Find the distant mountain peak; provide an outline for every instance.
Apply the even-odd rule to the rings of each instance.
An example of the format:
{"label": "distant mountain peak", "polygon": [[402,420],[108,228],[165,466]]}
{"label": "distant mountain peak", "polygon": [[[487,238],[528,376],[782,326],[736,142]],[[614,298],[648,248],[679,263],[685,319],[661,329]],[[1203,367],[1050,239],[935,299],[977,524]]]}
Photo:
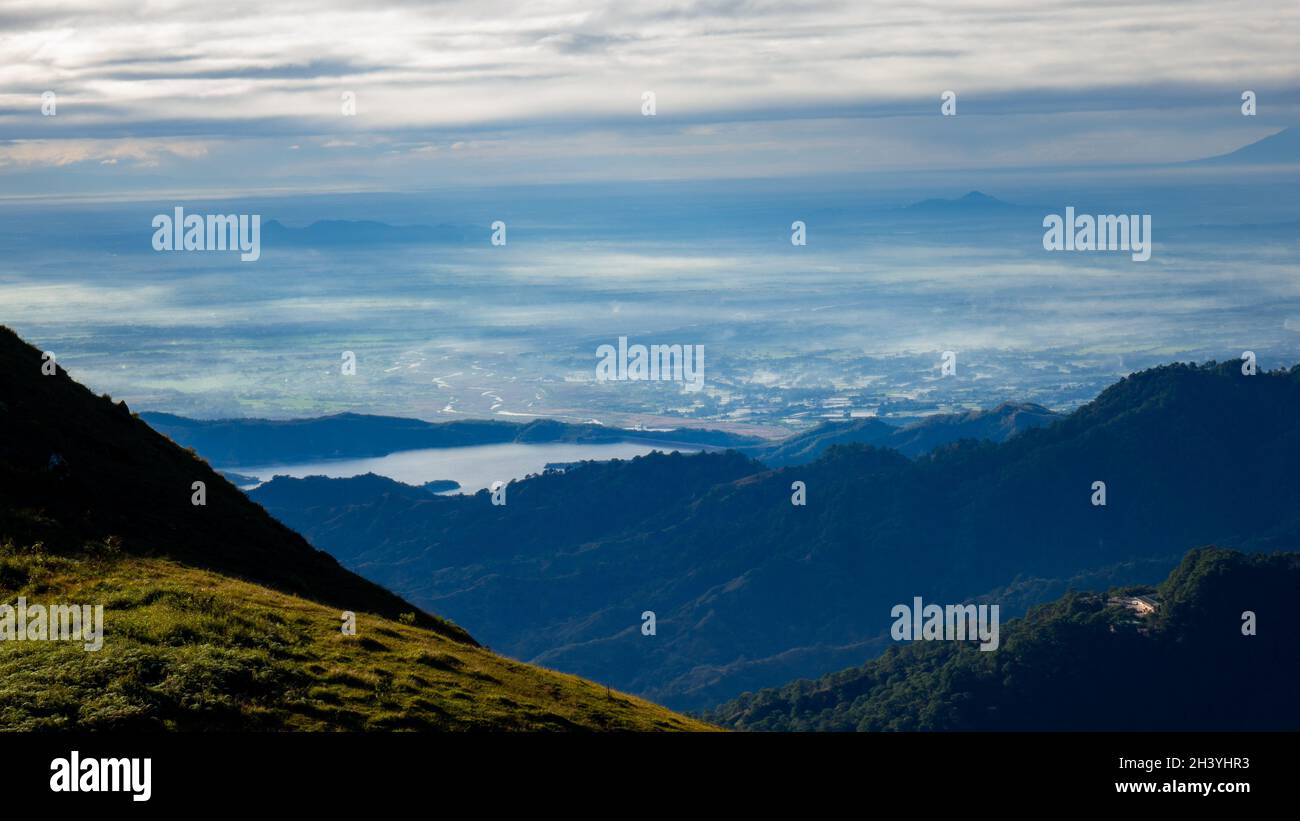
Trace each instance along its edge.
{"label": "distant mountain peak", "polygon": [[1252,142],[1226,153],[1191,161],[1195,164],[1245,164],[1249,165],[1286,164],[1300,163],[1300,128],[1284,128],[1275,133]]}
{"label": "distant mountain peak", "polygon": [[902,210],[914,213],[927,213],[936,212],[947,213],[960,212],[969,213],[1010,210],[1022,207],[977,190],[972,190],[956,199],[934,198],[926,199],[907,206]]}

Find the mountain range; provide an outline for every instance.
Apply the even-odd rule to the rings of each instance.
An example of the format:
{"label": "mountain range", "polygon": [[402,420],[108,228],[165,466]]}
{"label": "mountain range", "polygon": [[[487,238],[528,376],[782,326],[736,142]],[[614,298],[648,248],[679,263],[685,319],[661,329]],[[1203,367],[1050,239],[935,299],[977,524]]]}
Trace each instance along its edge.
{"label": "mountain range", "polygon": [[642,430],[613,428],[593,423],[573,424],[543,418],[524,423],[499,420],[461,420],[433,423],[416,419],[349,413],[303,419],[280,420],[254,419],[197,420],[165,413],[145,412],[140,415],[150,426],[185,447],[194,449],[214,464],[228,467],[341,458],[377,457],[404,450],[514,443],[526,444],[639,442],[717,447],[738,447],[759,443],[759,438],[719,431],[683,428],[668,430]]}
{"label": "mountain range", "polygon": [[[382,477],[274,479],[247,497],[194,454],[161,436],[122,403],[91,394],[5,328],[0,333],[0,600],[103,603],[107,614],[104,647],[96,653],[65,642],[0,642],[0,714],[9,729],[706,729],[711,726],[614,690],[630,691],[736,729],[1271,729],[1300,727],[1288,689],[1298,662],[1285,628],[1296,619],[1300,556],[1275,552],[1300,545],[1300,366],[1245,376],[1238,363],[1175,364],[1133,374],[1067,416],[1021,403],[887,429],[861,421],[831,424],[762,448],[771,465],[735,450],[583,463],[511,483],[501,505],[487,492],[447,498]],[[931,602],[999,604],[1007,620],[998,653],[960,642],[895,643],[889,636],[892,606],[919,596]],[[1240,631],[1245,610],[1259,619],[1257,637]],[[345,610],[358,619],[355,637],[338,628]],[[1134,614],[1139,599],[1158,609]]]}
{"label": "mountain range", "polygon": [[833,444],[861,443],[893,448],[912,457],[961,439],[1002,441],[1018,433],[1053,421],[1058,415],[1040,405],[1023,403],[1005,403],[993,409],[934,415],[900,424],[877,418],[825,421],[813,428],[774,442],[734,432],[692,428],[657,430],[615,428],[591,423],[578,424],[542,419],[525,422],[468,419],[434,423],[415,419],[350,413],[291,420],[243,419],[198,420],[160,412],[143,412],[141,419],[182,446],[192,448],[214,464],[231,467],[344,458],[377,457],[405,450],[513,443],[525,444],[638,442],[669,447],[676,445],[735,449],[772,467],[811,461]]}
{"label": "mountain range", "polygon": [[[628,461],[594,463],[509,484],[505,505],[492,505],[489,495],[420,498],[375,486],[316,499],[289,489],[293,480],[275,480],[251,496],[350,568],[474,629],[476,636],[508,655],[603,681],[677,708],[704,709],[742,693],[859,664],[889,647],[890,608],[915,596],[948,603],[1003,600],[1008,618],[1057,595],[1076,578],[1102,579],[1109,585],[1156,583],[1193,547],[1211,543],[1244,550],[1293,549],[1300,535],[1300,367],[1248,376],[1233,362],[1169,365],[1127,376],[1069,415],[1054,420],[1029,406],[1007,406],[975,423],[1027,428],[1001,441],[955,441],[912,459],[889,447],[832,443],[804,465],[798,460],[819,450],[815,438],[786,465],[777,468],[738,453],[653,454]],[[643,635],[641,615],[651,610],[657,618],[657,634]]]}

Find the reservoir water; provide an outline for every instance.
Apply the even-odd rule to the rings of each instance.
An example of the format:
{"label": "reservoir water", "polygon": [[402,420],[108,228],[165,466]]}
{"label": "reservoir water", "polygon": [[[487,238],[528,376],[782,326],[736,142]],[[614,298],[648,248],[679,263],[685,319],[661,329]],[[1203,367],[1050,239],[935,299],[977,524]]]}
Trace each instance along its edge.
{"label": "reservoir water", "polygon": [[529,474],[542,472],[546,464],[595,460],[628,459],[657,450],[668,451],[695,452],[699,449],[622,442],[603,444],[501,444],[401,451],[379,457],[355,458],[232,468],[232,472],[266,481],[279,474],[300,478],[316,474],[339,479],[372,472],[407,484],[420,485],[431,480],[450,479],[462,484],[459,492],[470,493],[490,487],[493,482],[520,479]]}

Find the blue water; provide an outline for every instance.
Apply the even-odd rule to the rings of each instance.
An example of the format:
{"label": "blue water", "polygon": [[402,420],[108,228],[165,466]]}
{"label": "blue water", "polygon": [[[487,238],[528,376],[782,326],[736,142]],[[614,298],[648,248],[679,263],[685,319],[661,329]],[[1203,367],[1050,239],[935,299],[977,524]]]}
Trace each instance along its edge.
{"label": "blue water", "polygon": [[459,492],[470,493],[489,487],[496,481],[506,482],[542,471],[546,464],[590,460],[627,459],[665,448],[632,443],[590,444],[512,444],[409,450],[378,457],[319,461],[230,468],[234,472],[267,481],[278,474],[299,477],[322,475],[334,478],[345,478],[372,472],[407,484],[418,485],[434,480],[456,480],[462,485]]}

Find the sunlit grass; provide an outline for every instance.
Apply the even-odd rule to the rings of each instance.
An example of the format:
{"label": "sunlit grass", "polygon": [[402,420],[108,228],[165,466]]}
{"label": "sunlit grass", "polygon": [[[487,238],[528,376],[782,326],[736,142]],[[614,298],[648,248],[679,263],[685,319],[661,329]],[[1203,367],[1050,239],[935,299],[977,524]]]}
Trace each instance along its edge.
{"label": "sunlit grass", "polygon": [[698,730],[711,728],[658,706],[578,678],[516,662],[445,638],[425,629],[358,612],[356,637],[342,635],[340,613],[310,601],[165,560],[133,558],[76,559],[9,550],[0,559],[0,602],[13,604],[20,594],[32,603],[104,604],[104,647],[88,653],[80,642],[0,641],[0,728],[8,730],[81,729],[126,730],[457,730],[480,729],[521,730]]}

